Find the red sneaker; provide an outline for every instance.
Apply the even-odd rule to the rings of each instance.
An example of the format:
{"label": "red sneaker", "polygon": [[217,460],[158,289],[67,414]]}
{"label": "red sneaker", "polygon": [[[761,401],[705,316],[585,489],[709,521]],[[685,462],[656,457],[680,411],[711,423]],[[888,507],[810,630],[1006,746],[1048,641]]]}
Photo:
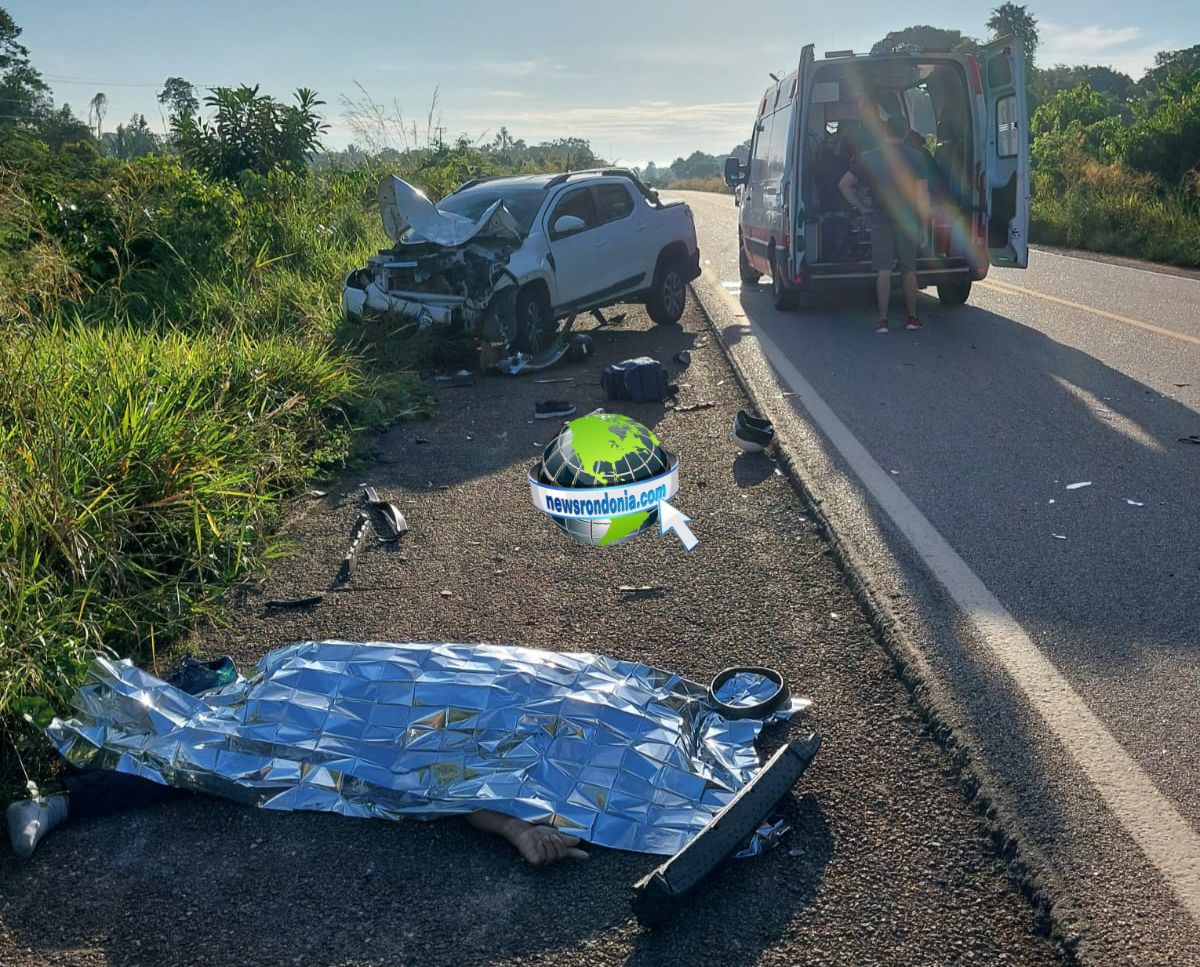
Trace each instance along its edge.
{"label": "red sneaker", "polygon": [[923,329],[923,325],[917,317],[909,316],[906,325],[906,329],[910,331],[914,331]]}

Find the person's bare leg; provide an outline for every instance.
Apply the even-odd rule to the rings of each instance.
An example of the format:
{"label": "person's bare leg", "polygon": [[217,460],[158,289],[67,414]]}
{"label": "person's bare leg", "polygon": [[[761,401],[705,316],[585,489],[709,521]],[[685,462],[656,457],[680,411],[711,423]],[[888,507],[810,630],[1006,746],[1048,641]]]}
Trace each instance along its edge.
{"label": "person's bare leg", "polygon": [[876,292],[878,312],[878,319],[881,324],[876,331],[886,331],[886,323],[891,291],[891,270],[881,270],[877,272],[876,285]]}
{"label": "person's bare leg", "polygon": [[917,318],[917,295],[918,291],[917,276],[915,271],[908,271],[903,274],[903,288],[908,318],[911,320]]}
{"label": "person's bare leg", "polygon": [[468,822],[475,828],[501,836],[517,849],[521,856],[532,865],[542,865],[567,858],[578,860],[587,859],[588,855],[584,850],[577,848],[580,842],[578,838],[564,833],[551,826],[534,824],[490,810],[478,810],[468,816]]}

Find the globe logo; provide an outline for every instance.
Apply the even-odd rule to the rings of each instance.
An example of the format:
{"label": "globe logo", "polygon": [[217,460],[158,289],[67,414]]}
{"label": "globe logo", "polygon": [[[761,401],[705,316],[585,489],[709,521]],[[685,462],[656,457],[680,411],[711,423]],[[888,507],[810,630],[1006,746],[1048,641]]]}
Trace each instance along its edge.
{"label": "globe logo", "polygon": [[[664,474],[672,468],[672,458],[655,435],[644,425],[624,415],[597,412],[574,420],[564,425],[555,438],[545,447],[540,467],[536,468],[536,479],[548,487],[595,492],[595,488],[612,488],[641,483]],[[639,509],[634,500],[634,509],[609,516],[550,515],[559,528],[579,542],[595,546],[609,546],[627,541],[659,521],[657,504],[650,503],[647,509]]]}

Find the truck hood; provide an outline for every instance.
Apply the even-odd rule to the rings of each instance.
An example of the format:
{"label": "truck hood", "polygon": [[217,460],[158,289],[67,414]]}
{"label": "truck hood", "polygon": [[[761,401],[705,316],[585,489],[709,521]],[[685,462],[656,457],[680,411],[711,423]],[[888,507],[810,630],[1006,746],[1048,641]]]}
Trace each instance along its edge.
{"label": "truck hood", "polygon": [[520,243],[520,228],[500,198],[475,220],[439,210],[422,191],[397,177],[388,175],[380,183],[378,197],[381,216],[385,232],[394,243],[424,241],[448,247],[462,246],[476,238],[498,238]]}

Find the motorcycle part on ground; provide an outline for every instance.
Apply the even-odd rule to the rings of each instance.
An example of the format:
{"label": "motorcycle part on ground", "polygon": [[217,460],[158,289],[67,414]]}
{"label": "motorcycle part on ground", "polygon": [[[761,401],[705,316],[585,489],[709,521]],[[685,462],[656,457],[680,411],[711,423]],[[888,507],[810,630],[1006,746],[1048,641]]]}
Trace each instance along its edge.
{"label": "motorcycle part on ground", "polygon": [[681,850],[634,885],[633,910],[642,926],[656,927],[665,923],[684,905],[686,900],[721,863],[735,852],[766,816],[800,779],[820,749],[821,738],[813,732],[806,740],[790,742],[777,751],[750,782]]}
{"label": "motorcycle part on ground", "polygon": [[770,421],[763,418],[753,416],[744,410],[739,410],[734,419],[731,431],[731,438],[744,452],[751,453],[760,452],[768,447],[773,442],[775,430]]}
{"label": "motorcycle part on ground", "polygon": [[[715,676],[710,686],[710,702],[726,718],[730,720],[749,718],[765,719],[774,712],[789,704],[791,696],[789,686],[781,673],[774,669],[763,666],[734,666],[723,670]],[[753,695],[757,700],[749,704],[735,702],[734,695]],[[763,680],[776,686],[763,698],[758,698],[762,693],[760,686]],[[732,695],[724,696],[722,692],[726,684],[735,686]],[[746,683],[749,687],[735,687]]]}

